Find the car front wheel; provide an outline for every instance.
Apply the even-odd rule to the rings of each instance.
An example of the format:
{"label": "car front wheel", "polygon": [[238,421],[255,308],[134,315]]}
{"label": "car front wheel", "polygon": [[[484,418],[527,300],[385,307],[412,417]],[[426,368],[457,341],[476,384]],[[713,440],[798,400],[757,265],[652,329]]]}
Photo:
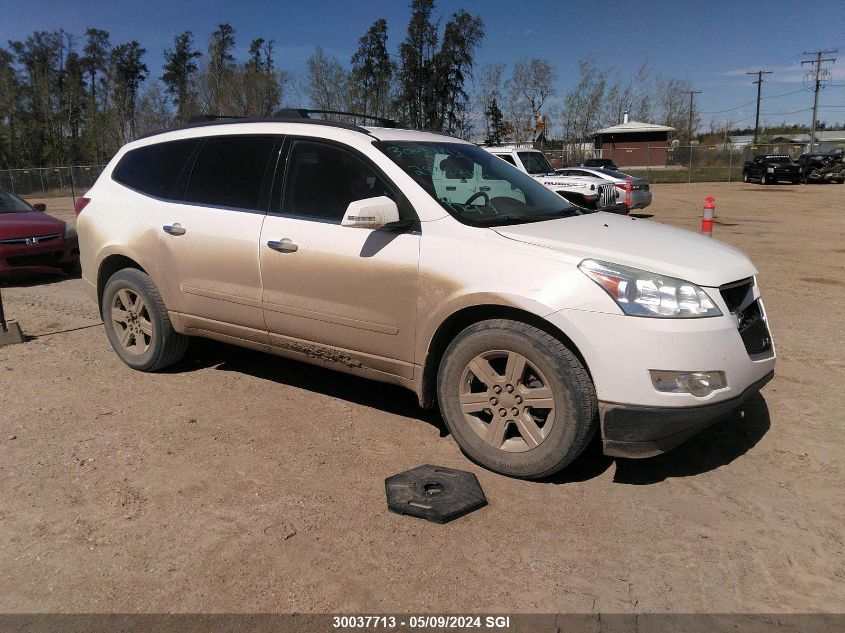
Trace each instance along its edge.
{"label": "car front wheel", "polygon": [[155,285],[147,274],[137,269],[123,269],[112,276],[107,282],[101,300],[101,312],[108,338],[114,350],[124,363],[136,370],[151,372],[161,369],[179,361],[187,351],[188,337],[177,333],[173,328],[163,301]]}
{"label": "car front wheel", "polygon": [[448,347],[440,364],[438,375],[438,397],[441,412],[452,435],[464,452],[476,462],[496,472],[513,477],[532,479],[551,475],[568,465],[584,450],[594,431],[597,406],[594,388],[586,369],[574,354],[556,338],[535,327],[516,321],[502,319],[483,321],[464,329]]}

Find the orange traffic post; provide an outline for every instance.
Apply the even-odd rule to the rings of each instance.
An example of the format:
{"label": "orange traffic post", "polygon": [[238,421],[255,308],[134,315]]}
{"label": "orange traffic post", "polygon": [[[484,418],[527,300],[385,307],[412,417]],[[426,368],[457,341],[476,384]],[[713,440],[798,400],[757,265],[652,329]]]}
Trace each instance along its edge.
{"label": "orange traffic post", "polygon": [[630,177],[626,179],[626,188],[625,186],[626,194],[626,198],[625,203],[630,210],[631,206],[631,202],[632,182]]}
{"label": "orange traffic post", "polygon": [[709,237],[712,237],[713,223],[714,225],[715,206],[714,202],[715,198],[711,196],[707,196],[704,206],[704,210],[701,225],[701,233]]}

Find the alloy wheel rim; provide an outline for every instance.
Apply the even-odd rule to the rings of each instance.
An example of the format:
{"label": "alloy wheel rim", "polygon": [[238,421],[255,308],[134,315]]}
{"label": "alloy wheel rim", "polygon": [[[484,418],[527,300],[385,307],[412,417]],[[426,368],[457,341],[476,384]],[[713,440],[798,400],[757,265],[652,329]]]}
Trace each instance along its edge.
{"label": "alloy wheel rim", "polygon": [[119,344],[127,352],[133,355],[142,355],[148,350],[152,341],[153,331],[152,325],[147,307],[139,294],[128,288],[123,288],[113,296],[111,308],[111,317]]}
{"label": "alloy wheel rim", "polygon": [[477,435],[493,448],[507,452],[526,452],[539,446],[548,436],[554,426],[556,407],[555,396],[548,381],[536,365],[519,353],[507,350],[496,350],[478,354],[464,369],[459,388],[459,401],[465,420]]}

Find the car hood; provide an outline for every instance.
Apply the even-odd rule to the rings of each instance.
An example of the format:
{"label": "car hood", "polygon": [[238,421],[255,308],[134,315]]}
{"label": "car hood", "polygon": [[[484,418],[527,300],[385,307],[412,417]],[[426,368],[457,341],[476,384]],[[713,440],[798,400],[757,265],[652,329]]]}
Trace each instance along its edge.
{"label": "car hood", "polygon": [[572,254],[580,257],[601,260],[675,277],[704,286],[713,287],[755,275],[757,271],[744,253],[721,242],[687,231],[655,222],[601,212],[568,218],[496,228],[496,232],[507,238]]}
{"label": "car hood", "polygon": [[65,227],[64,222],[43,213],[34,211],[21,213],[0,213],[0,240],[51,234],[64,233]]}

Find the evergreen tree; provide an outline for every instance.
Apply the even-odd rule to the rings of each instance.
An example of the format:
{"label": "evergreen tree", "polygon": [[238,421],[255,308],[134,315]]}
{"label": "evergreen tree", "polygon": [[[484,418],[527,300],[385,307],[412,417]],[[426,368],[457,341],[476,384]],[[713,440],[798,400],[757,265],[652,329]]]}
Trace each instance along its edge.
{"label": "evergreen tree", "polygon": [[138,98],[140,85],[148,75],[148,67],[141,61],[146,51],[136,40],[119,45],[112,49],[111,55],[113,82],[112,96],[115,113],[115,121],[119,144],[123,144],[136,137],[136,122]]}
{"label": "evergreen tree", "polygon": [[233,52],[235,46],[234,29],[229,23],[221,23],[211,36],[208,52],[209,56],[209,65],[210,93],[209,104],[213,113],[217,114],[221,113],[221,106],[223,102],[223,88],[226,76],[230,73],[234,62]]}
{"label": "evergreen tree", "polygon": [[434,108],[429,120],[429,127],[464,136],[468,134],[468,122],[466,116],[468,96],[464,88],[465,80],[472,70],[475,49],[479,46],[484,36],[484,27],[481,18],[461,10],[453,15],[451,20],[446,24],[441,48],[435,59],[436,72]]}
{"label": "evergreen tree", "polygon": [[498,146],[503,144],[507,140],[508,132],[507,125],[504,121],[504,116],[498,105],[495,96],[490,102],[488,107],[484,114],[488,121],[489,128],[487,137],[484,141],[486,145]]}
{"label": "evergreen tree", "polygon": [[429,128],[432,119],[436,118],[435,97],[432,88],[435,77],[434,58],[438,40],[437,25],[431,21],[434,8],[434,0],[412,0],[411,5],[412,12],[405,41],[399,46],[400,61],[398,105],[406,125],[419,129]]}
{"label": "evergreen tree", "polygon": [[354,108],[363,113],[378,116],[387,116],[390,111],[389,95],[394,65],[387,50],[388,30],[386,20],[382,18],[375,21],[360,39],[358,49],[351,59],[351,77]]}
{"label": "evergreen tree", "polygon": [[165,59],[164,72],[161,78],[165,85],[166,92],[171,95],[173,104],[177,106],[176,119],[177,123],[183,123],[188,120],[193,109],[191,82],[197,71],[197,66],[193,60],[202,56],[201,52],[193,49],[192,31],[185,31],[174,38],[174,50],[165,49],[164,54]]}

